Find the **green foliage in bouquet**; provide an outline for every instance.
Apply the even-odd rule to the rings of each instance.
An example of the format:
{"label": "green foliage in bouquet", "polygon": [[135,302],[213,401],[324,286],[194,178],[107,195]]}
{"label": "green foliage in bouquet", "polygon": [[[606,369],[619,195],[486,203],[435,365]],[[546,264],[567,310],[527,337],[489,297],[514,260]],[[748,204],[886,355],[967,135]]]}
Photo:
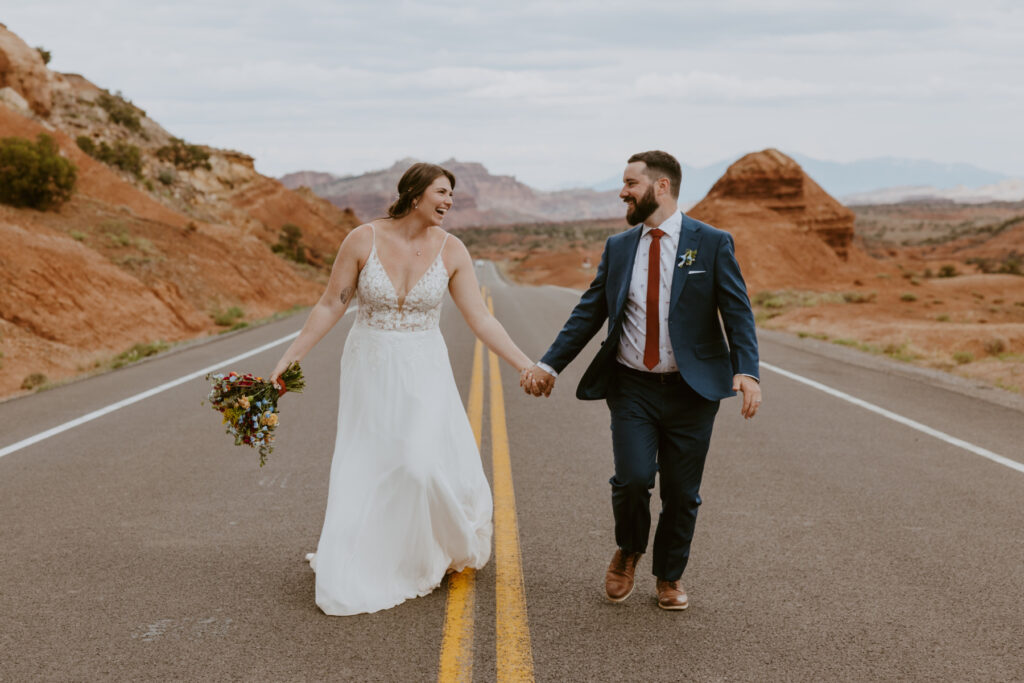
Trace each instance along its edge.
{"label": "green foliage in bouquet", "polygon": [[[242,375],[232,372],[225,374],[208,374],[205,379],[214,381],[208,398],[213,408],[222,414],[227,433],[233,436],[236,447],[243,445],[258,449],[260,457],[260,468],[264,465],[268,456],[273,450],[274,432],[278,425],[278,408],[279,388],[268,381],[248,373]],[[279,378],[287,391],[299,393],[306,387],[299,362],[292,362]]]}

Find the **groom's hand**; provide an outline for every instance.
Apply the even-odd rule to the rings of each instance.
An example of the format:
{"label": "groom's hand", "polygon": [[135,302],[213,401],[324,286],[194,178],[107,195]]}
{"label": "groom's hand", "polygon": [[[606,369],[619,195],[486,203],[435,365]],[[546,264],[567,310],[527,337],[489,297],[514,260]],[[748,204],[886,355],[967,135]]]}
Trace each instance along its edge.
{"label": "groom's hand", "polygon": [[549,396],[554,385],[555,381],[555,377],[535,365],[525,370],[521,383],[525,392],[534,396]]}
{"label": "groom's hand", "polygon": [[756,380],[746,375],[738,374],[734,376],[733,387],[733,391],[737,391],[742,392],[743,398],[741,410],[741,414],[746,420],[754,417],[758,410],[762,401],[760,385]]}

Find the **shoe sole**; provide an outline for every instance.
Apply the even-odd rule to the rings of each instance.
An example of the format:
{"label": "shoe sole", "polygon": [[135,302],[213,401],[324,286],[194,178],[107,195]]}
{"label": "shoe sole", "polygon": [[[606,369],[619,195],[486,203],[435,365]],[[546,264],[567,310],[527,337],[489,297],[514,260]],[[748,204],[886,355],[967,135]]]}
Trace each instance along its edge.
{"label": "shoe sole", "polygon": [[658,604],[659,608],[664,610],[675,611],[680,611],[688,609],[689,603],[687,602],[686,604],[675,606],[668,606],[662,605],[659,600]]}
{"label": "shoe sole", "polygon": [[623,596],[619,598],[614,598],[606,593],[606,597],[610,602],[615,603],[620,603],[626,600],[632,593],[635,586],[630,588],[629,592]]}

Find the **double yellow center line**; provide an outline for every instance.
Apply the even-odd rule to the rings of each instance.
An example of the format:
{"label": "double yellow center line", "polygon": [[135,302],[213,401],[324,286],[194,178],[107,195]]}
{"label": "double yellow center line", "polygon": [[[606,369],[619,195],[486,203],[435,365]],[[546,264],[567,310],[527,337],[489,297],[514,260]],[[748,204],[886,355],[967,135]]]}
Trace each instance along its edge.
{"label": "double yellow center line", "polygon": [[[497,682],[534,681],[533,662],[526,608],[525,595],[503,394],[498,356],[489,351],[490,415],[494,497],[494,537],[496,572],[496,648]],[[449,577],[446,614],[438,674],[439,683],[472,681],[473,653],[473,629],[475,598],[475,572],[470,568]],[[476,340],[467,411],[479,450],[482,438],[484,389],[483,344]],[[484,288],[488,306],[493,315],[493,301]]]}

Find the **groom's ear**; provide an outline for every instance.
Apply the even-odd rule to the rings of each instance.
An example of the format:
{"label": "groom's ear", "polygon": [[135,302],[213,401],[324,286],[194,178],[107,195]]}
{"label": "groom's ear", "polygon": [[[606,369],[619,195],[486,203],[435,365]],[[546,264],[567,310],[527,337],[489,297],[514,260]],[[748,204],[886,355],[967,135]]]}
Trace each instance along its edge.
{"label": "groom's ear", "polygon": [[671,181],[667,177],[663,176],[658,178],[655,182],[657,189],[657,194],[667,194],[671,192]]}

